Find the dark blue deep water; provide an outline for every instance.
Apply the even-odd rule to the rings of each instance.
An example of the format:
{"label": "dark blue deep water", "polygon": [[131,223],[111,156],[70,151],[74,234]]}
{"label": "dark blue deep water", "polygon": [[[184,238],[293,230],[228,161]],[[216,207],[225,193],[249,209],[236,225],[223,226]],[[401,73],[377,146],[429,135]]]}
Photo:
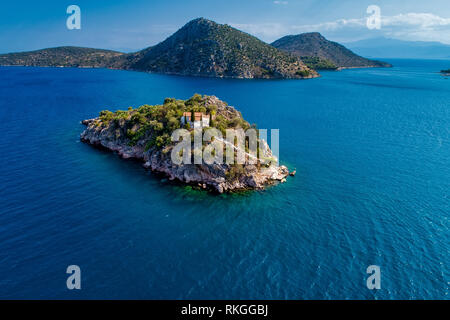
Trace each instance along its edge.
{"label": "dark blue deep water", "polygon": [[[232,80],[182,77],[109,70],[5,67],[0,69],[0,298],[58,298],[243,299],[448,299],[449,270],[450,152],[450,80],[435,72],[450,67],[450,61],[390,60],[396,66],[391,69],[364,69],[322,73],[322,78],[304,81]],[[93,148],[80,142],[81,120],[94,117],[103,109],[115,110],[143,104],[159,104],[166,97],[187,98],[196,93],[215,95],[241,110],[246,119],[262,128],[280,128],[280,161],[298,172],[288,182],[261,192],[218,196],[163,182],[135,162],[122,160],[117,155]],[[66,267],[72,264],[80,265],[82,274],[82,290],[66,290]],[[381,290],[370,291],[366,286],[366,267],[373,264],[381,266]]]}

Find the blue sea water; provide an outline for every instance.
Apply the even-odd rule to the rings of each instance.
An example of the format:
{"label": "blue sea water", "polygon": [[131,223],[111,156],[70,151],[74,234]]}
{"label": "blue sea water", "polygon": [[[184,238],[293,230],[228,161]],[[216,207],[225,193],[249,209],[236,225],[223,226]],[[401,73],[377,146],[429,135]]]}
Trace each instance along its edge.
{"label": "blue sea water", "polygon": [[[448,299],[449,270],[450,154],[450,80],[435,72],[449,67],[449,61],[389,60],[396,66],[391,69],[361,69],[322,73],[322,77],[314,80],[236,80],[183,77],[110,70],[8,67],[0,68],[0,234],[0,298],[117,299]],[[218,196],[161,181],[136,162],[122,160],[117,155],[96,149],[80,142],[81,120],[94,117],[103,109],[115,110],[143,104],[159,104],[166,97],[187,98],[196,93],[216,95],[239,109],[247,120],[263,128],[280,128],[280,161],[298,174],[286,183],[263,191]],[[71,264],[81,266],[82,290],[68,290],[66,268]],[[381,290],[368,290],[366,268],[373,264],[381,266]]]}

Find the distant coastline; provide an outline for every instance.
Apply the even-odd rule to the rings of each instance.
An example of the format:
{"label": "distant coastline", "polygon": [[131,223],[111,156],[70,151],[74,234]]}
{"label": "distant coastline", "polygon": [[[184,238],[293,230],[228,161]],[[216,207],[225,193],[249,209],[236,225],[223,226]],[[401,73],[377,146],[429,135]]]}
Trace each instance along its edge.
{"label": "distant coastline", "polygon": [[[126,53],[109,50],[70,46],[50,48],[32,51],[4,54],[0,54],[0,66],[68,67],[81,68],[102,68],[135,71],[174,75],[245,79],[309,79],[319,77],[317,70],[340,70],[344,68],[391,67],[388,63],[366,59],[355,54],[340,44],[327,40],[317,33],[285,37],[271,44],[266,43],[251,35],[225,24],[220,24],[204,18],[198,18],[189,22],[161,43],[133,53]],[[298,42],[299,36],[303,41],[300,45]],[[306,53],[299,57],[298,52]],[[295,45],[295,51],[289,50]],[[281,41],[283,46],[276,45]],[[289,44],[292,39],[295,43]]]}
{"label": "distant coastline", "polygon": [[311,68],[318,70],[335,70],[372,67],[393,67],[389,63],[365,58],[355,53],[341,44],[328,40],[321,34],[317,32],[312,32],[295,35],[285,36],[273,42],[271,45],[279,49],[292,54],[298,57],[303,61]]}

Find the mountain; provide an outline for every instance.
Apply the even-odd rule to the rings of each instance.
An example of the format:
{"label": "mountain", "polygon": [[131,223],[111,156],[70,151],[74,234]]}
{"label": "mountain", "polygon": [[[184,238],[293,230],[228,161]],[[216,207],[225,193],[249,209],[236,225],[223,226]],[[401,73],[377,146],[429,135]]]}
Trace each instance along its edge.
{"label": "mountain", "polygon": [[382,38],[375,38],[354,42],[346,43],[346,46],[359,54],[369,57],[398,58],[423,59],[450,59],[450,46],[439,42],[411,41],[406,41],[386,38],[380,37]]}
{"label": "mountain", "polygon": [[306,62],[313,60],[309,67],[314,67],[316,63],[316,68],[321,68],[321,64],[326,69],[332,69],[333,64],[337,68],[375,67],[390,67],[391,65],[387,63],[373,60],[370,60],[357,55],[342,45],[328,40],[319,33],[316,32],[312,33],[307,33],[296,35],[289,35],[275,41],[271,45],[277,48],[291,53],[299,57]]}
{"label": "mountain", "polygon": [[188,23],[174,34],[159,44],[149,49],[143,54],[139,51],[130,67],[132,69],[173,74],[242,78],[297,78],[312,77],[317,75],[314,71],[310,70],[302,63],[300,59],[276,49],[253,36],[226,25],[222,25],[206,19],[200,18]]}
{"label": "mountain", "polygon": [[64,47],[51,48],[27,52],[12,53],[0,55],[0,65],[42,66],[63,67],[112,67],[117,60],[121,59],[125,55],[119,52],[107,50],[76,47],[71,47],[68,46]]}
{"label": "mountain", "polygon": [[129,54],[105,50],[71,47],[61,47],[28,52],[0,55],[0,65],[51,66],[78,67],[99,67],[184,75],[216,77],[245,78],[310,78],[319,76],[316,72],[310,69],[297,57],[277,49],[248,34],[226,25],[222,25],[203,18],[199,18],[189,22],[170,37],[158,44],[135,53]]}

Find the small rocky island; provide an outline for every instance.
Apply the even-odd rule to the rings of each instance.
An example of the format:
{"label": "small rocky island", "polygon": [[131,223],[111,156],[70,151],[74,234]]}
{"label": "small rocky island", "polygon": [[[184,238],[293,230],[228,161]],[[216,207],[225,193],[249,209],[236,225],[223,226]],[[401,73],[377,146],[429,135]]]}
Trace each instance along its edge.
{"label": "small rocky island", "polygon": [[444,76],[450,76],[450,69],[446,69],[448,70],[441,70],[441,74]]}
{"label": "small rocky island", "polygon": [[[258,160],[256,164],[245,163],[241,164],[214,163],[210,164],[203,162],[199,164],[174,164],[171,158],[171,152],[175,145],[171,138],[171,134],[175,129],[184,128],[190,131],[192,137],[195,126],[205,130],[205,126],[218,129],[223,133],[229,128],[246,130],[256,125],[250,125],[235,108],[213,96],[202,96],[197,94],[187,100],[179,100],[167,97],[162,105],[143,105],[136,109],[130,108],[125,111],[120,110],[113,112],[107,110],[100,112],[99,117],[82,121],[87,127],[82,133],[80,137],[82,141],[117,153],[123,158],[127,159],[131,158],[142,161],[145,167],[168,178],[177,181],[219,193],[256,189],[262,189],[267,186],[286,181],[289,172],[286,166],[278,166],[267,143],[263,140],[259,140]],[[264,161],[260,161],[260,154],[264,154]],[[203,142],[203,150],[209,142]]]}

